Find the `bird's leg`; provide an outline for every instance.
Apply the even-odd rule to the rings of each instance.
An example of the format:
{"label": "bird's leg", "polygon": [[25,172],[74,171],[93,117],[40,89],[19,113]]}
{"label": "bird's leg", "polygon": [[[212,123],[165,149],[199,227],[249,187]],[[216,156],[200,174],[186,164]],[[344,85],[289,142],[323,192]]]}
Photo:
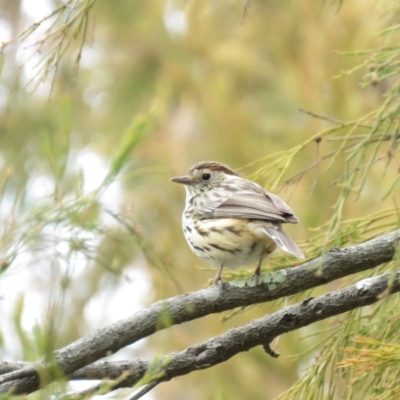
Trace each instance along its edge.
{"label": "bird's leg", "polygon": [[257,267],[254,272],[252,277],[256,280],[256,285],[258,284],[261,273],[261,267],[264,255],[265,254],[261,254]]}
{"label": "bird's leg", "polygon": [[221,276],[224,265],[221,262],[221,264],[216,275],[214,279],[214,285],[220,286],[219,285],[223,286],[223,284]]}

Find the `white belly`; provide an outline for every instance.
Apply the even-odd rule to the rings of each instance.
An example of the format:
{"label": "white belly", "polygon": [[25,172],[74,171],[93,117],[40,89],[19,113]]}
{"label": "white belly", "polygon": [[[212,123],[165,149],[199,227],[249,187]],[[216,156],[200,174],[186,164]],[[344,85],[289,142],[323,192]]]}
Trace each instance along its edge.
{"label": "white belly", "polygon": [[194,222],[192,219],[187,219],[184,214],[183,219],[183,228],[186,239],[191,249],[197,256],[213,266],[218,268],[222,265],[228,268],[236,268],[247,265],[258,263],[262,254],[273,251],[276,246],[272,239],[266,240],[261,240],[255,237],[247,228],[247,220],[232,219],[228,218],[222,219],[209,219]]}

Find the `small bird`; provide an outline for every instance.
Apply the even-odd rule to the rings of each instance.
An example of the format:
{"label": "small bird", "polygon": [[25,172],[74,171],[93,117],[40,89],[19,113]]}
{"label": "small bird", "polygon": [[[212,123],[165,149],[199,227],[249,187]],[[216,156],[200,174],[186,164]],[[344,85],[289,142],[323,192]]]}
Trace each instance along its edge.
{"label": "small bird", "polygon": [[282,223],[298,223],[298,219],[288,205],[277,196],[264,190],[261,186],[254,182],[245,179],[226,165],[213,161],[204,161],[198,163],[189,169],[187,175],[173,178],[170,181],[183,184],[186,191],[186,202],[182,220],[183,231],[186,239],[192,251],[200,258],[218,269],[213,284],[222,284],[221,274],[224,267],[235,268],[258,262],[254,275],[257,282],[259,278],[263,259],[274,251],[277,246],[298,258],[304,258],[303,252],[286,234],[282,229]]}

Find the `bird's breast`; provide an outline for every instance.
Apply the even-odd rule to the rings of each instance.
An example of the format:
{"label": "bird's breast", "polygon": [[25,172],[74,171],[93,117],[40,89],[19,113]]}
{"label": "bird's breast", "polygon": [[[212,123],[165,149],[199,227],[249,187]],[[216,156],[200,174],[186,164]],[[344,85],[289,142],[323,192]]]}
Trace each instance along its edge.
{"label": "bird's breast", "polygon": [[212,265],[218,268],[222,263],[225,267],[234,268],[258,262],[262,254],[268,249],[268,252],[272,252],[276,246],[272,240],[261,240],[254,235],[248,228],[248,220],[231,218],[209,219],[196,219],[191,217],[191,213],[184,213],[183,218],[183,228],[184,234],[189,245],[193,252],[200,258]]}

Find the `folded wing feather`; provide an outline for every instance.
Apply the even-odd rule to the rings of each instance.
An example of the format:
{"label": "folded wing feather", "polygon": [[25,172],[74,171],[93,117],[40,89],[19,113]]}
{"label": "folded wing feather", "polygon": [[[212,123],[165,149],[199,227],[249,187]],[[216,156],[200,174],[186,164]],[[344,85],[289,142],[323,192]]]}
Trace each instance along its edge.
{"label": "folded wing feather", "polygon": [[241,218],[258,219],[274,221],[297,223],[298,221],[289,206],[276,196],[267,192],[261,193],[237,192],[213,210],[213,218]]}
{"label": "folded wing feather", "polygon": [[253,230],[254,234],[261,239],[264,237],[270,237],[281,248],[285,251],[299,258],[304,258],[303,252],[286,234],[281,227],[281,223],[298,223],[298,220],[289,206],[277,196],[264,190],[262,187],[249,181],[242,180],[240,189],[234,192],[226,191],[219,192],[214,199],[210,198],[208,203],[202,205],[201,212],[198,218],[236,218],[253,220],[249,225],[249,229]]}

